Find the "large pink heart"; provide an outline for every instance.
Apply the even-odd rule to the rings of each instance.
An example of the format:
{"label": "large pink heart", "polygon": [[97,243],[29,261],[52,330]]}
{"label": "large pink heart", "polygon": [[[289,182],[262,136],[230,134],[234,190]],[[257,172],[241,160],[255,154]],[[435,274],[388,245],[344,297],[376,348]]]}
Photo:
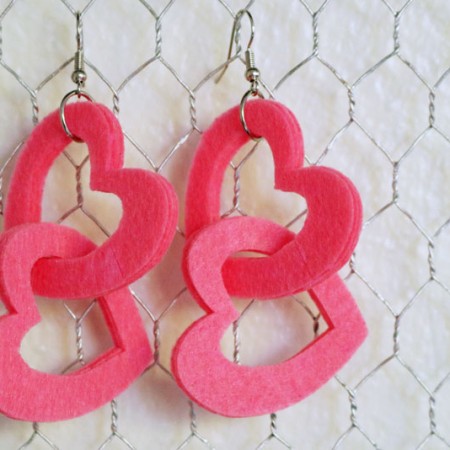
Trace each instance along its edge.
{"label": "large pink heart", "polygon": [[[306,290],[322,282],[339,270],[349,258],[356,244],[362,224],[362,208],[359,196],[352,182],[338,171],[324,167],[303,168],[303,142],[300,128],[293,114],[281,104],[268,100],[254,100],[246,104],[245,117],[249,128],[253,134],[264,137],[268,142],[273,154],[275,166],[275,189],[299,193],[306,199],[308,211],[307,219],[302,230],[287,241],[268,258],[230,258],[223,267],[224,282],[230,295],[245,297],[272,298]],[[206,130],[197,149],[190,173],[186,197],[186,237],[201,229],[220,220],[220,194],[225,170],[234,154],[250,139],[241,126],[238,106],[224,113]]]}
{"label": "large pink heart", "polygon": [[[93,251],[96,246],[74,230],[54,224],[28,224],[13,228],[0,236],[0,295],[9,313],[0,317],[0,412],[12,418],[30,421],[52,421],[68,419],[90,412],[111,400],[124,390],[148,367],[153,358],[144,327],[131,295],[125,287],[98,300],[113,340],[114,347],[81,369],[66,375],[55,375],[41,372],[28,366],[20,354],[21,341],[27,332],[41,320],[34,298],[31,283],[31,272],[37,261],[48,257],[71,258],[88,254]],[[37,284],[41,275],[33,274],[33,282]]]}
{"label": "large pink heart", "polygon": [[186,247],[183,262],[184,275],[190,290],[207,314],[187,329],[178,341],[172,355],[172,368],[176,381],[190,398],[210,411],[232,417],[244,417],[274,412],[301,400],[316,390],[335,374],[361,344],[367,333],[363,319],[352,297],[339,277],[335,275],[308,290],[329,326],[327,331],[291,358],[276,365],[252,367],[235,364],[225,358],[220,349],[220,342],[226,330],[239,316],[230,299],[221,270],[228,257],[236,252],[249,250],[271,255],[277,252],[281,245],[293,237],[291,232],[269,221],[261,219],[240,217],[223,220],[204,228],[190,238]]}
{"label": "large pink heart", "polygon": [[[114,116],[106,107],[96,103],[81,102],[66,106],[65,113],[68,126],[72,133],[86,142],[89,148],[91,167],[91,188],[98,191],[113,193],[122,201],[123,215],[117,230],[105,243],[86,255],[61,259],[48,258],[38,261],[33,272],[33,287],[36,293],[50,297],[77,298],[102,295],[130,284],[159,262],[167,250],[175,233],[177,218],[177,200],[172,186],[160,175],[141,169],[123,169],[124,146],[121,128]],[[20,224],[41,222],[41,203],[46,176],[55,159],[71,141],[62,128],[59,117],[59,111],[55,111],[44,119],[33,131],[20,155],[15,168],[6,201],[5,220],[5,230]]]}

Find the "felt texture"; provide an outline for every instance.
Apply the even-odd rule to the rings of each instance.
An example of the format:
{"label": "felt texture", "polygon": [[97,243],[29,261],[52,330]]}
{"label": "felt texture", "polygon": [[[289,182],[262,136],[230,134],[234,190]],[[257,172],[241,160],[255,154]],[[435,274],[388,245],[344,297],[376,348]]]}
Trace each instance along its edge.
{"label": "felt texture", "polygon": [[[304,155],[302,134],[298,122],[288,108],[274,101],[258,99],[247,103],[245,107],[246,121],[253,134],[264,137],[272,150],[275,166],[275,189],[299,193],[307,200],[308,214],[303,229],[269,257],[263,258],[231,258],[224,264],[223,273],[228,292],[232,295],[243,297],[272,298],[306,290],[325,280],[341,268],[348,260],[357,242],[362,222],[362,208],[359,194],[350,180],[335,169],[317,166],[302,168]],[[186,198],[186,233],[188,237],[201,228],[220,221],[220,193],[226,168],[233,156],[249,139],[240,122],[238,105],[217,118],[203,135],[198,147],[190,172]]]}
{"label": "felt texture", "polygon": [[[50,297],[76,298],[103,295],[130,284],[158,263],[166,252],[173,238],[176,228],[178,205],[173,187],[160,175],[141,169],[123,169],[124,150],[123,135],[118,121],[106,107],[92,102],[80,102],[67,105],[65,111],[67,124],[72,133],[87,143],[91,162],[91,175],[90,186],[94,190],[116,194],[122,202],[123,216],[115,233],[103,244],[84,255],[71,255],[66,259],[43,259],[37,263],[33,271],[33,287],[36,293]],[[62,129],[58,110],[44,119],[34,130],[22,150],[13,174],[6,203],[5,216],[5,230],[20,224],[40,222],[42,198],[46,176],[55,159],[71,141]]]}
{"label": "felt texture", "polygon": [[79,370],[66,375],[49,374],[30,368],[20,355],[20,345],[25,334],[41,320],[34,300],[31,280],[42,287],[37,275],[31,276],[33,266],[44,258],[62,258],[61,261],[90,254],[95,250],[95,245],[73,229],[53,224],[29,224],[15,227],[0,236],[0,295],[9,313],[0,317],[0,339],[1,343],[0,362],[0,412],[12,418],[31,421],[54,421],[73,418],[91,411],[110,401],[130,385],[145,369],[152,362],[153,358],[143,323],[129,291],[123,288],[98,299],[114,344],[112,348]]}
{"label": "felt texture", "polygon": [[328,330],[291,358],[278,364],[253,367],[238,365],[225,358],[221,351],[220,342],[224,333],[239,316],[230,299],[221,269],[229,256],[238,251],[250,250],[269,255],[275,254],[283,243],[293,239],[293,233],[267,220],[247,217],[238,217],[220,221],[203,229],[191,237],[186,247],[183,262],[183,271],[189,287],[197,301],[207,313],[184,332],[176,344],[172,357],[172,368],[176,381],[190,398],[211,412],[232,417],[243,417],[270,413],[286,407],[304,398],[316,390],[334,375],[351,356],[363,341],[367,333],[365,323],[351,295],[339,277],[335,275],[308,290],[328,325]]}

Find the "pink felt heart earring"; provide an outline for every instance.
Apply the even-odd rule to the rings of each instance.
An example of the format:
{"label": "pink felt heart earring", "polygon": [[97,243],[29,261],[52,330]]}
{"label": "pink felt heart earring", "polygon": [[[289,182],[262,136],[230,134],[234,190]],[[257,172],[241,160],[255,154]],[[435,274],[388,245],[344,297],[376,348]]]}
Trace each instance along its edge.
{"label": "pink felt heart earring", "polygon": [[[336,272],[346,263],[356,244],[362,224],[362,210],[360,198],[351,181],[336,170],[317,166],[303,168],[303,142],[300,128],[293,114],[284,106],[272,100],[258,99],[247,103],[250,96],[262,97],[259,87],[259,72],[254,65],[254,59],[249,48],[246,54],[247,70],[246,74],[251,86],[238,105],[221,115],[201,137],[191,168],[186,196],[186,243],[183,260],[183,272],[189,289],[206,314],[185,331],[175,346],[172,359],[172,367],[176,380],[189,397],[210,411],[232,417],[242,417],[274,412],[302,399],[316,390],[335,374],[357,349],[366,336],[366,328],[355,302]],[[225,358],[220,349],[220,342],[225,331],[239,316],[230,300],[229,295],[259,299],[278,298],[306,290],[310,292],[329,328],[318,338],[291,358],[276,365],[252,367],[233,364]],[[220,195],[225,169],[234,155],[250,139],[265,138],[270,146],[275,164],[275,189],[299,193],[306,199],[309,214],[302,229],[297,235],[269,221],[250,217],[220,218]],[[251,251],[263,254],[263,258],[232,258],[233,253]],[[233,35],[243,15],[247,14],[251,22],[253,39],[253,20],[248,10],[241,10],[234,20]]]}
{"label": "pink felt heart earring", "polygon": [[[8,313],[0,318],[0,412],[14,418],[33,421],[48,421],[68,419],[91,411],[116,397],[151,364],[153,357],[142,320],[127,286],[157,264],[167,251],[175,232],[177,217],[177,199],[172,186],[159,175],[142,169],[123,169],[124,155],[123,135],[117,118],[104,106],[94,102],[83,89],[86,76],[83,67],[81,31],[81,15],[77,14],[78,49],[72,78],[78,88],[65,96],[59,109],[48,116],[34,129],[18,158],[10,184],[4,216],[5,231],[0,238],[0,293]],[[24,335],[41,320],[32,294],[69,300],[90,297],[97,297],[113,342],[114,347],[81,369],[66,375],[47,374],[31,368],[21,359],[20,346]],[[72,140],[86,143],[90,154],[92,189],[117,195],[122,203],[123,215],[117,230],[101,245],[97,247],[77,232],[61,225],[41,223],[42,198],[46,177],[55,159]],[[89,100],[67,105],[73,96]]]}

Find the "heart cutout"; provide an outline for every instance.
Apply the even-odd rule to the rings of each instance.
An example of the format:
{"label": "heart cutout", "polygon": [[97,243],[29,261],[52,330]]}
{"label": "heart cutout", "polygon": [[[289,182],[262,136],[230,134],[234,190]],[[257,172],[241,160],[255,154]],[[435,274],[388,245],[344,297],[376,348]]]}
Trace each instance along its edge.
{"label": "heart cutout", "polygon": [[[167,251],[175,233],[177,220],[177,198],[172,186],[160,175],[141,169],[123,168],[124,150],[123,135],[118,121],[110,111],[102,105],[90,102],[80,102],[66,106],[65,113],[67,124],[72,133],[87,143],[91,160],[91,188],[98,191],[112,193],[118,196],[122,202],[123,214],[117,230],[101,245],[88,254],[62,259],[47,258],[38,262],[33,272],[33,286],[37,294],[49,297],[78,298],[103,295],[130,284],[158,263]],[[44,119],[34,130],[24,146],[15,167],[6,201],[5,218],[5,230],[24,223],[41,222],[41,205],[45,179],[55,159],[71,141],[62,128],[57,110]]]}
{"label": "heart cutout", "polygon": [[[275,188],[285,191],[295,192],[306,198],[308,215],[302,230],[270,256],[263,258],[231,258],[224,264],[223,273],[225,284],[230,295],[242,297],[273,298],[307,290],[333,275],[347,262],[357,242],[362,222],[362,208],[359,195],[351,181],[341,173],[331,168],[315,166],[303,169],[303,141],[300,128],[293,114],[284,106],[274,101],[258,99],[247,103],[245,115],[247,124],[253,134],[264,137],[270,145],[275,165]],[[239,119],[239,105],[222,114],[205,132],[198,146],[189,176],[186,198],[186,233],[188,237],[198,230],[220,220],[220,193],[226,167],[237,152],[250,138],[244,131]]]}
{"label": "heart cutout", "polygon": [[80,369],[67,375],[48,374],[31,368],[20,356],[21,341],[27,332],[41,320],[35,303],[31,281],[39,282],[37,274],[30,275],[37,261],[48,257],[71,258],[84,255],[94,251],[95,245],[73,229],[53,224],[28,224],[13,228],[0,236],[0,295],[9,313],[0,317],[0,339],[1,343],[0,362],[0,412],[12,418],[30,421],[54,421],[74,418],[98,408],[113,399],[124,390],[146,369],[153,359],[144,326],[131,294],[124,288],[98,299],[100,306],[113,340],[114,347]]}
{"label": "heart cutout", "polygon": [[254,367],[234,364],[224,357],[220,348],[220,342],[226,330],[239,316],[230,299],[221,269],[231,254],[241,251],[254,251],[269,255],[276,253],[282,244],[293,239],[293,233],[267,220],[247,217],[238,217],[223,220],[202,229],[191,237],[186,245],[183,261],[183,269],[186,281],[196,300],[207,314],[188,328],[177,342],[172,355],[172,369],[177,383],[192,400],[212,412],[231,417],[244,417],[270,413],[292,405],[314,392],[334,375],[349,359],[363,341],[367,334],[365,323],[351,295],[340,278],[334,275],[308,291],[328,324],[328,330],[291,358],[278,364]]}

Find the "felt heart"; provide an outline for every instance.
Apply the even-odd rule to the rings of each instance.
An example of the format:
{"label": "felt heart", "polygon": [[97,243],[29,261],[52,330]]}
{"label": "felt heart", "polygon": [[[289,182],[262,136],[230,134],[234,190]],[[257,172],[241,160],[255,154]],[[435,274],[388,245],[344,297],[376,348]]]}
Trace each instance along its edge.
{"label": "felt heart", "polygon": [[[123,169],[124,152],[122,131],[114,115],[104,106],[89,101],[66,105],[65,113],[67,124],[72,133],[88,144],[91,164],[91,177],[90,186],[94,190],[116,194],[122,202],[123,215],[118,228],[106,242],[88,254],[67,259],[44,259],[38,262],[33,272],[33,286],[36,293],[50,297],[77,298],[102,295],[130,284],[159,262],[167,250],[175,233],[177,218],[177,199],[172,186],[160,175],[141,169]],[[5,230],[20,224],[41,222],[41,204],[45,180],[49,170],[55,159],[71,141],[62,128],[57,110],[44,119],[33,131],[19,157],[12,178],[6,203],[5,218]]]}
{"label": "felt heart", "polygon": [[[122,289],[98,299],[100,306],[113,340],[114,347],[76,372],[65,375],[49,374],[30,368],[20,355],[21,341],[27,332],[41,320],[35,303],[31,282],[31,273],[36,261],[49,257],[70,258],[90,254],[96,246],[73,229],[54,224],[28,224],[13,228],[0,236],[0,295],[9,313],[0,317],[0,339],[1,343],[0,362],[0,412],[12,418],[30,421],[52,421],[68,419],[90,412],[111,400],[129,386],[153,360],[152,354],[143,324],[132,297],[127,289]],[[33,282],[37,282],[38,278],[34,273]]]}
{"label": "felt heart", "polygon": [[314,341],[291,358],[276,365],[252,367],[234,364],[225,358],[220,349],[220,341],[227,329],[239,316],[230,299],[221,272],[222,266],[230,255],[238,251],[249,250],[271,255],[277,252],[282,244],[293,239],[292,233],[272,222],[260,219],[239,217],[220,221],[203,229],[191,237],[185,249],[183,269],[186,280],[196,299],[208,314],[194,323],[179,339],[172,354],[172,368],[176,381],[191,399],[212,412],[232,417],[243,417],[270,413],[286,407],[304,398],[316,390],[335,374],[361,344],[367,333],[366,327],[354,300],[339,277],[335,275],[308,291],[328,324],[328,329]]}
{"label": "felt heart", "polygon": [[[293,114],[281,104],[268,100],[254,100],[245,105],[246,122],[253,134],[264,137],[268,142],[272,151],[275,165],[275,189],[295,192],[305,197],[309,211],[303,229],[269,257],[263,258],[230,258],[223,267],[224,280],[229,294],[242,297],[272,298],[306,290],[325,280],[340,269],[350,257],[358,238],[362,222],[362,208],[359,196],[351,181],[336,170],[318,166],[303,168],[303,142],[300,128]],[[220,220],[220,195],[225,169],[234,155],[249,139],[240,122],[238,106],[231,109],[218,118],[203,135],[195,156],[190,173],[186,197],[186,233],[188,237],[201,228]]]}

